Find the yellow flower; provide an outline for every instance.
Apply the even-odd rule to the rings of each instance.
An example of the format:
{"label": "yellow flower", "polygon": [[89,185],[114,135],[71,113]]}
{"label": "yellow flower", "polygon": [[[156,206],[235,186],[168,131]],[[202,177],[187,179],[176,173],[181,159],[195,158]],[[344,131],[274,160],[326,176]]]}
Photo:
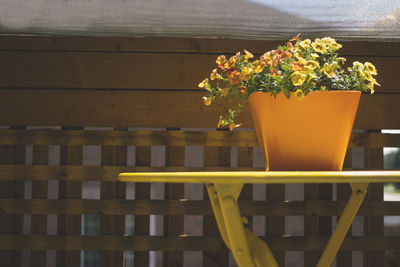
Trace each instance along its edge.
{"label": "yellow flower", "polygon": [[205,79],[201,82],[199,83],[198,87],[200,88],[204,88],[208,90],[209,90],[209,79],[207,78]]}
{"label": "yellow flower", "polygon": [[243,80],[249,80],[252,73],[253,73],[253,69],[251,67],[247,66],[245,66],[242,70],[241,75],[240,73],[240,78]]}
{"label": "yellow flower", "polygon": [[228,79],[231,85],[235,85],[240,83],[242,81],[241,78],[241,74],[239,72],[235,71],[234,71],[229,74]]}
{"label": "yellow flower", "polygon": [[203,99],[202,97],[204,105],[208,106],[211,105],[211,101],[212,103],[211,99],[205,96],[203,96]]}
{"label": "yellow flower", "polygon": [[346,62],[346,58],[340,57],[338,57],[337,60],[342,64],[344,64]]}
{"label": "yellow flower", "polygon": [[321,86],[321,91],[326,91],[326,86]]}
{"label": "yellow flower", "polygon": [[329,44],[336,43],[335,39],[334,39],[330,37],[325,37],[321,39],[317,38],[316,39],[316,43],[318,39],[318,42],[323,42],[321,43]]}
{"label": "yellow flower", "polygon": [[251,53],[246,50],[244,50],[244,54],[246,59],[253,58],[254,57],[252,53]]}
{"label": "yellow flower", "polygon": [[305,81],[307,77],[307,75],[298,71],[297,71],[293,73],[291,79],[294,86],[298,86],[302,85]]}
{"label": "yellow flower", "polygon": [[310,69],[313,70],[318,67],[320,67],[319,62],[312,60],[308,60],[310,61],[306,61],[304,64],[305,68],[306,67],[312,68]]}
{"label": "yellow flower", "polygon": [[327,48],[325,43],[319,42],[313,42],[311,45],[317,53],[318,52],[324,54],[327,52]]}
{"label": "yellow flower", "polygon": [[370,73],[368,72],[364,72],[364,75],[365,79],[369,81],[373,81],[374,79]]}
{"label": "yellow flower", "polygon": [[260,60],[257,60],[253,62],[251,66],[253,69],[255,73],[259,73],[262,72],[265,66],[265,63],[264,62]]}
{"label": "yellow flower", "polygon": [[294,96],[296,97],[298,101],[301,101],[305,96],[302,90],[300,89],[298,89],[295,93],[294,91]]}
{"label": "yellow flower", "polygon": [[368,62],[365,62],[364,66],[369,73],[373,75],[377,75],[377,72],[375,67],[372,63]]}
{"label": "yellow flower", "polygon": [[299,53],[295,53],[294,56],[295,57],[297,58],[300,63],[304,64],[306,61]]}
{"label": "yellow flower", "polygon": [[333,65],[327,64],[329,63],[324,63],[324,65],[322,69],[323,72],[330,78],[332,78],[334,74],[334,72],[335,66]]}
{"label": "yellow flower", "polygon": [[314,60],[319,57],[319,55],[315,53],[311,53],[311,55],[310,55],[313,60]]}
{"label": "yellow flower", "polygon": [[306,40],[301,41],[298,45],[304,49],[309,48],[311,44],[311,40],[310,39],[306,39]]}
{"label": "yellow flower", "polygon": [[332,43],[329,45],[329,49],[337,50],[343,47],[342,46],[342,45],[335,42],[336,43]]}
{"label": "yellow flower", "polygon": [[361,76],[364,76],[364,73],[363,68],[364,70],[364,65],[358,61],[354,61],[356,62],[353,62],[353,69],[357,70],[357,68]]}
{"label": "yellow flower", "polygon": [[222,116],[220,116],[219,119],[217,126],[217,128],[220,128],[220,126],[224,126],[225,124],[225,122],[222,118]]}

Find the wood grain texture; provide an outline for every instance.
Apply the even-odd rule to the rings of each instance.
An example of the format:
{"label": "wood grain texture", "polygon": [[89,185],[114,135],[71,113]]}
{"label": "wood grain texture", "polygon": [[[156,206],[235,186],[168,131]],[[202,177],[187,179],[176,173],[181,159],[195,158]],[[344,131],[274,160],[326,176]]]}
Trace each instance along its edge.
{"label": "wood grain texture", "polygon": [[[0,146],[0,166],[7,164],[12,164],[21,165],[25,163],[25,146],[5,145],[7,146]],[[19,214],[18,215],[0,214],[0,235],[21,235],[23,231],[23,216]],[[9,176],[0,182],[0,199],[8,198],[19,199],[24,198],[24,180],[16,181]],[[3,267],[9,267],[20,266],[22,262],[21,257],[21,251],[15,250],[0,250],[0,261]]]}
{"label": "wood grain texture", "polygon": [[[231,165],[231,147],[217,147],[205,146],[203,152],[203,157],[204,167],[216,167],[220,166],[229,168]],[[209,196],[206,188],[204,185],[203,191],[204,201],[206,205],[206,208],[210,210],[210,213],[203,216],[203,236],[213,236],[221,238],[217,224],[214,216],[213,215],[211,205],[209,201]],[[203,260],[202,267],[228,267],[229,263],[229,253],[226,251],[216,252],[210,251],[209,252],[207,248],[203,253]],[[222,133],[222,131],[217,131],[217,133]],[[222,241],[222,245],[225,246],[225,245]],[[189,208],[188,210],[193,210]]]}
{"label": "wood grain texture", "polygon": [[[287,40],[250,40],[228,39],[186,38],[157,38],[151,37],[143,38],[97,37],[73,36],[23,36],[10,35],[6,36],[0,36],[0,50],[17,51],[77,51],[82,52],[86,51],[95,52],[158,52],[169,53],[173,52],[210,53],[235,53],[244,49],[256,53],[263,53],[271,49],[275,49],[278,45],[286,43]],[[344,41],[340,54],[344,55],[373,56],[383,56],[400,57],[400,42],[394,42],[348,41]]]}
{"label": "wood grain texture", "polygon": [[[114,165],[119,166],[127,166],[127,146],[102,146],[101,157],[101,165],[112,166]],[[121,215],[117,216],[101,215],[100,218],[100,235],[124,235],[125,231],[125,216]],[[126,183],[118,182],[111,182],[103,181],[100,185],[100,198],[105,200],[120,199],[125,199],[126,195]],[[124,253],[120,251],[105,251],[101,250],[99,259],[100,265],[104,267],[111,266],[124,266]]]}
{"label": "wood grain texture", "polygon": [[[204,215],[211,216],[212,212],[210,204],[208,200],[189,200],[185,201],[173,200],[160,200],[140,199],[132,200],[110,199],[99,200],[87,199],[36,199],[30,200],[6,198],[7,199],[0,199],[0,209],[2,214],[12,215],[15,214],[32,214],[36,215],[47,214],[63,214],[67,215],[90,214],[115,215],[135,214],[138,215]],[[321,201],[317,200],[299,201],[280,201],[276,200],[268,201],[258,201],[240,200],[239,205],[242,215],[249,216],[254,215],[261,216],[265,215],[278,216],[292,215],[293,216],[309,215],[328,216],[336,216],[341,214],[346,203],[346,200],[336,201]],[[363,216],[400,216],[400,201],[386,202],[379,201],[366,201],[361,205],[358,215]],[[212,233],[219,235],[216,230]]]}
{"label": "wood grain texture", "polygon": [[[221,105],[207,106],[202,105],[201,97],[206,94],[199,91],[178,92],[174,91],[141,91],[83,90],[5,90],[0,90],[0,114],[8,114],[8,116],[0,116],[0,124],[5,125],[74,126],[87,126],[156,127],[215,128],[218,120],[218,114],[222,114],[226,111]],[[356,129],[399,129],[400,99],[400,94],[377,94],[373,95],[363,94],[361,99],[354,127]],[[243,122],[243,128],[253,128],[249,109],[246,106],[238,121]],[[10,114],[8,110],[14,110]]]}
{"label": "wood grain texture", "polygon": [[[164,216],[164,235],[175,236],[179,236],[184,234],[184,215],[171,215],[169,216]],[[185,162],[185,146],[166,146],[166,166],[184,166]],[[167,267],[183,267],[183,253],[180,251],[171,251],[169,252],[163,253],[163,265]],[[175,199],[179,200],[184,198],[184,184],[175,184],[165,183],[165,190],[164,199]],[[175,131],[179,129],[169,129],[172,131]]]}
{"label": "wood grain texture", "polygon": [[[39,89],[46,88],[52,89],[63,88],[90,89],[166,89],[170,90],[189,89],[198,89],[198,85],[204,78],[209,76],[212,69],[216,67],[216,54],[172,53],[131,53],[81,52],[42,52],[20,51],[0,51],[0,88],[35,88]],[[373,63],[379,72],[377,80],[382,86],[376,92],[399,92],[398,82],[395,78],[400,69],[400,57],[383,57],[347,56],[347,62],[359,61],[363,62],[368,61]]]}
{"label": "wood grain texture", "polygon": [[[383,148],[369,148],[365,150],[365,155],[366,165],[371,168],[383,169]],[[366,218],[366,222],[363,224],[367,226],[364,227],[367,235],[372,236],[383,235],[384,231],[384,217],[370,216]],[[385,261],[385,257],[383,252],[368,252],[366,256],[367,267],[378,266],[383,265]],[[383,201],[383,184],[370,184],[368,190],[366,198],[369,200],[374,200]]]}
{"label": "wood grain texture", "polygon": [[[134,215],[134,235],[150,235],[150,217],[146,213],[145,215],[132,211]],[[136,146],[136,161],[135,165],[139,167],[142,166],[151,166],[151,146]],[[135,197],[136,201],[142,201],[140,200],[149,201],[151,192],[151,187],[150,183],[135,183]],[[137,250],[134,254],[134,266],[149,266],[149,252],[137,252]]]}
{"label": "wood grain texture", "polygon": [[[171,236],[93,236],[69,235],[0,235],[0,248],[4,250],[32,250],[33,247],[37,250],[47,250],[51,249],[71,251],[80,249],[87,250],[100,250],[100,249],[113,251],[118,250],[153,251],[200,251],[206,248],[210,251],[226,251],[226,248],[222,245],[220,237],[206,236],[208,237],[198,236],[187,237]],[[296,237],[269,237],[266,240],[272,250],[283,251],[317,251],[321,252],[329,237],[316,236],[302,237]],[[340,250],[345,251],[353,250],[376,251],[381,251],[390,250],[400,246],[400,237],[386,236],[371,236],[365,237],[355,236],[346,238]]]}
{"label": "wood grain texture", "polygon": [[[31,234],[47,234],[47,215],[31,215]],[[33,165],[48,165],[48,152],[49,154],[48,146],[44,145],[37,146],[33,146]],[[47,199],[48,193],[48,181],[32,181],[32,199]],[[46,251],[31,251],[31,266],[34,267],[38,266],[42,267],[46,267]]]}
{"label": "wood grain texture", "polygon": [[[204,131],[162,131],[140,130],[125,131],[115,130],[111,131],[93,130],[88,131],[78,130],[21,130],[5,129],[0,131],[0,145],[94,145],[117,146],[132,145],[143,146],[160,145],[183,146],[189,145],[210,147],[233,146],[258,146],[257,134],[253,131],[214,131],[210,130]],[[368,147],[372,148],[387,147],[400,147],[400,135],[371,132],[352,132],[349,142],[349,147]],[[223,154],[223,149],[212,153]],[[216,158],[214,162],[220,162]]]}
{"label": "wood grain texture", "polygon": [[[81,235],[81,215],[58,215],[57,220],[57,235],[67,235],[69,234],[76,235]],[[82,199],[82,181],[70,181],[67,179],[59,182],[59,199]],[[60,165],[82,165],[82,146],[61,146],[60,161]],[[56,265],[62,267],[75,266],[79,267],[81,264],[81,248],[76,248],[75,250],[69,251],[65,251],[61,249],[57,251],[56,260]]]}

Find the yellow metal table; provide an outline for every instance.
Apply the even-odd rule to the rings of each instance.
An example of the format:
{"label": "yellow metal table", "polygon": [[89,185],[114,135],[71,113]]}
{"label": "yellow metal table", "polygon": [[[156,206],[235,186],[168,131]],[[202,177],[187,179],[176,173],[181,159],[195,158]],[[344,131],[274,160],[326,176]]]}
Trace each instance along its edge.
{"label": "yellow metal table", "polygon": [[278,267],[277,263],[267,244],[245,228],[238,206],[238,197],[245,183],[262,184],[305,183],[350,183],[352,193],[328,242],[317,265],[319,267],[327,267],[331,265],[360,206],[366,194],[369,183],[400,182],[400,171],[335,171],[313,172],[306,171],[296,172],[258,171],[256,172],[156,172],[134,173],[123,173],[119,174],[119,180],[125,182],[152,182],[175,183],[202,183],[206,185],[216,220],[223,240],[232,253],[239,267]]}

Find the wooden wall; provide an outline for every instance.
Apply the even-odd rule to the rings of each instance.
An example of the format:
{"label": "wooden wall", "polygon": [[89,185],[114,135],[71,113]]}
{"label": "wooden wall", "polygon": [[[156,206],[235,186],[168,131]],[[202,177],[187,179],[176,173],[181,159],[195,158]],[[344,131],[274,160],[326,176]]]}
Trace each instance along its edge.
{"label": "wooden wall", "polygon": [[[81,251],[98,259],[102,266],[120,266],[128,262],[140,267],[147,266],[156,258],[158,266],[228,266],[230,261],[228,252],[218,235],[203,188],[186,185],[162,185],[161,189],[149,184],[125,184],[117,182],[117,174],[122,171],[260,170],[258,148],[249,113],[246,108],[241,117],[245,130],[232,132],[214,131],[221,107],[203,107],[197,85],[211,70],[217,55],[236,52],[245,48],[254,53],[262,53],[283,42],[203,39],[54,37],[40,36],[0,36],[0,125],[4,126],[0,133],[0,259],[4,266],[81,266]],[[255,192],[260,190],[248,186],[242,196],[241,207],[254,229],[268,241],[281,264],[286,261],[286,266],[313,266],[349,194],[347,185],[305,185],[299,197],[291,195],[291,186],[276,185],[262,187],[261,199]],[[400,147],[400,135],[381,134],[380,129],[400,129],[400,90],[396,79],[400,69],[400,43],[345,42],[342,54],[350,61],[370,61],[378,67],[378,81],[383,86],[373,95],[363,94],[355,124],[357,132],[353,133],[345,163],[346,167],[383,169],[383,147]],[[364,218],[347,238],[337,259],[337,266],[382,266],[384,252],[400,248],[400,237],[384,236],[383,215],[400,215],[400,202],[383,202],[383,185],[371,185],[368,198],[358,214]],[[288,235],[286,224],[292,217],[301,218],[304,227],[300,233]],[[89,235],[85,232],[85,215],[97,215],[98,232]],[[93,185],[99,193],[92,199],[85,198],[85,189]],[[290,254],[295,251],[301,253],[301,263],[293,263]],[[194,162],[190,163],[190,150],[197,151]],[[162,229],[151,230],[155,222],[160,222]],[[161,162],[154,161],[156,153],[161,154]],[[129,225],[133,214],[134,226]],[[147,251],[158,251],[154,256]],[[361,255],[351,251],[364,251]],[[87,153],[91,148],[95,154]]]}

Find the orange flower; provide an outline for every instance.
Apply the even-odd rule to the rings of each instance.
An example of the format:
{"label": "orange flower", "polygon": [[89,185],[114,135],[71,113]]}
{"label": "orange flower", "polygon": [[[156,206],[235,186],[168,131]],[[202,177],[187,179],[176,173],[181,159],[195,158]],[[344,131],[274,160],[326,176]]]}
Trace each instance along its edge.
{"label": "orange flower", "polygon": [[299,37],[301,34],[300,32],[299,34],[298,34],[290,39],[289,41],[296,41]]}
{"label": "orange flower", "polygon": [[298,62],[291,62],[292,67],[294,71],[298,71],[303,69],[304,66],[302,66],[304,65]]}
{"label": "orange flower", "polygon": [[244,54],[246,59],[253,58],[254,57],[253,54],[244,49]]}
{"label": "orange flower", "polygon": [[204,105],[208,106],[211,105],[211,99],[205,96],[203,96],[203,99],[202,97]]}
{"label": "orange flower", "polygon": [[237,124],[231,123],[229,126],[229,130],[232,131],[236,128],[240,127],[242,124]]}
{"label": "orange flower", "polygon": [[217,78],[218,73],[216,68],[214,69],[213,70],[211,74],[210,73],[210,78],[211,80],[215,80],[216,76]]}
{"label": "orange flower", "polygon": [[241,78],[241,73],[237,72],[238,71],[234,71],[229,74],[228,79],[231,85],[235,85],[240,83],[242,81]]}
{"label": "orange flower", "polygon": [[228,92],[228,88],[218,88],[218,90],[224,95],[222,96],[227,96]]}
{"label": "orange flower", "polygon": [[227,61],[225,55],[220,55],[219,57],[218,55],[216,62],[221,69],[224,69],[225,68],[224,65],[226,62]]}
{"label": "orange flower", "polygon": [[247,89],[245,86],[240,86],[238,90],[239,90],[239,94],[242,95],[244,95],[246,93]]}

